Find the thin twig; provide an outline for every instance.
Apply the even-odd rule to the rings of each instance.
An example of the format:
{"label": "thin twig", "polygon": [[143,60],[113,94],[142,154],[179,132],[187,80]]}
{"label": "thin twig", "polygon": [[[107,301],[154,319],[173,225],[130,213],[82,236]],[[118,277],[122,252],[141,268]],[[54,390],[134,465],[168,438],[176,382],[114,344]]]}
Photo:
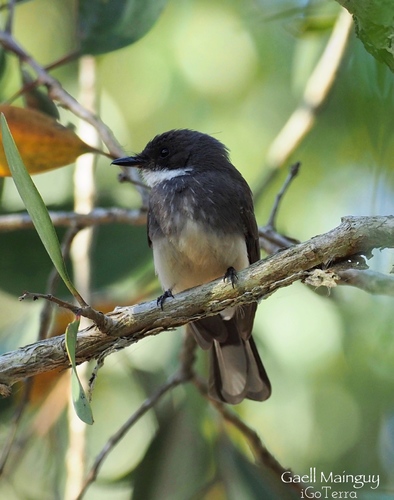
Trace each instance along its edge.
{"label": "thin twig", "polygon": [[279,207],[284,195],[292,182],[297,175],[298,175],[301,164],[299,161],[290,167],[289,172],[281,189],[276,196],[274,204],[266,226],[268,228],[272,230],[276,230],[276,218],[278,213]]}
{"label": "thin twig", "polygon": [[61,307],[69,310],[75,314],[81,314],[81,307],[72,303],[62,300],[56,297],[51,294],[40,293],[36,293],[25,291],[19,298],[20,302],[26,299],[31,299],[34,301],[40,298],[44,299],[48,301],[56,304]]}
{"label": "thin twig", "polygon": [[285,248],[288,248],[293,245],[299,243],[299,241],[281,234],[276,231],[276,219],[282,199],[293,181],[299,172],[300,166],[300,162],[297,162],[290,167],[289,172],[285,180],[281,189],[277,195],[270,215],[267,224],[263,227],[259,228],[259,236],[260,248],[265,251],[269,256]]}
{"label": "thin twig", "polygon": [[19,300],[31,299],[36,300],[40,298],[44,299],[72,312],[77,315],[80,315],[85,318],[92,320],[97,327],[102,333],[106,333],[116,325],[110,317],[96,310],[89,305],[76,305],[58,298],[50,294],[37,293],[25,291],[19,298]]}

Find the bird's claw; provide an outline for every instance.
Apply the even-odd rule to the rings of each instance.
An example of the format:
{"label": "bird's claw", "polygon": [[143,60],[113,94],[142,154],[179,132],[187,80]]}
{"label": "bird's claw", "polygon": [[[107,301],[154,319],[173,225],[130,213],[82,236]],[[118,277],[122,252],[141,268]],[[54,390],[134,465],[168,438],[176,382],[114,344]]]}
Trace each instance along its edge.
{"label": "bird's claw", "polygon": [[238,279],[238,276],[236,271],[234,267],[229,267],[226,272],[223,278],[223,281],[230,281],[233,288],[235,287],[235,284]]}
{"label": "bird's claw", "polygon": [[163,310],[163,306],[166,299],[170,297],[173,298],[174,298],[171,289],[167,289],[162,295],[157,298],[157,305],[160,306],[161,310]]}

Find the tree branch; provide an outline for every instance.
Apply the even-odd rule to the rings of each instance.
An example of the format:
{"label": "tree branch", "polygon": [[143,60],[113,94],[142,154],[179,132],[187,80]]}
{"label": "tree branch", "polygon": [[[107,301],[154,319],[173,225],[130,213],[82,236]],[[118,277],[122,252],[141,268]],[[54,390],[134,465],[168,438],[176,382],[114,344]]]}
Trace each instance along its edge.
{"label": "tree branch", "polygon": [[[154,301],[126,307],[119,307],[105,317],[109,326],[106,334],[101,333],[95,325],[78,332],[77,361],[79,363],[98,357],[105,349],[121,349],[144,338],[207,316],[216,314],[225,308],[266,298],[280,288],[287,286],[298,280],[305,278],[310,270],[320,266],[327,268],[339,260],[344,260],[358,254],[362,254],[369,257],[373,249],[394,248],[394,216],[345,217],[337,228],[303,243],[295,245],[253,265],[239,273],[236,288],[230,286],[221,279],[179,294],[165,302],[163,312]],[[0,356],[0,393],[6,395],[10,393],[10,387],[18,381],[37,374],[55,369],[64,369],[68,367],[68,360],[64,345],[64,335],[43,340]]]}
{"label": "tree branch", "polygon": [[353,286],[361,289],[370,294],[394,296],[394,277],[370,270],[344,269],[336,273],[339,279],[338,285],[344,285]]}
{"label": "tree branch", "polygon": [[[121,223],[137,225],[142,225],[146,224],[146,211],[140,209],[130,210],[118,208],[94,208],[90,213],[63,212],[59,211],[55,212],[49,211],[50,218],[56,227],[85,227],[93,225],[98,225],[116,223]],[[31,218],[27,212],[21,213],[0,215],[0,233],[24,229],[34,228]]]}

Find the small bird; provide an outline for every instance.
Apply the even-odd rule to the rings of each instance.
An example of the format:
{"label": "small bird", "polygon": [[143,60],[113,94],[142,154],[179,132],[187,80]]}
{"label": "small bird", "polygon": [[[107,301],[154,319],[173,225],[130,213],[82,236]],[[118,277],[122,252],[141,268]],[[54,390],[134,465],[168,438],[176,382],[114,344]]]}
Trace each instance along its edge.
{"label": "small bird", "polygon": [[[153,250],[155,269],[164,292],[157,302],[162,306],[165,299],[176,293],[211,281],[220,277],[236,282],[236,272],[242,270],[260,258],[258,231],[250,188],[240,173],[230,162],[227,149],[221,142],[209,135],[188,129],[169,131],[154,137],[140,154],[115,160],[112,164],[129,167],[138,167],[146,183],[150,187],[148,217],[148,241]],[[246,398],[259,401],[267,399],[271,393],[271,386],[251,334],[257,303],[228,308],[217,315],[204,318],[188,324],[188,328],[201,348],[211,352],[209,384],[209,395],[214,399],[231,404],[237,404]]]}

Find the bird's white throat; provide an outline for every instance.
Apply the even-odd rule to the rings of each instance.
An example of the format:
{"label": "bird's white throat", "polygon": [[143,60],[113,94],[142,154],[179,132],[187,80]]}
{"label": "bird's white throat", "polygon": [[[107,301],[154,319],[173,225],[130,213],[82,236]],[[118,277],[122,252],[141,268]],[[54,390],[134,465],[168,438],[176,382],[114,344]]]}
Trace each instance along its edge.
{"label": "bird's white throat", "polygon": [[161,183],[161,182],[170,180],[177,177],[190,174],[193,170],[190,166],[189,168],[171,169],[158,169],[154,170],[148,169],[141,169],[141,174],[146,183],[149,187],[153,187]]}

